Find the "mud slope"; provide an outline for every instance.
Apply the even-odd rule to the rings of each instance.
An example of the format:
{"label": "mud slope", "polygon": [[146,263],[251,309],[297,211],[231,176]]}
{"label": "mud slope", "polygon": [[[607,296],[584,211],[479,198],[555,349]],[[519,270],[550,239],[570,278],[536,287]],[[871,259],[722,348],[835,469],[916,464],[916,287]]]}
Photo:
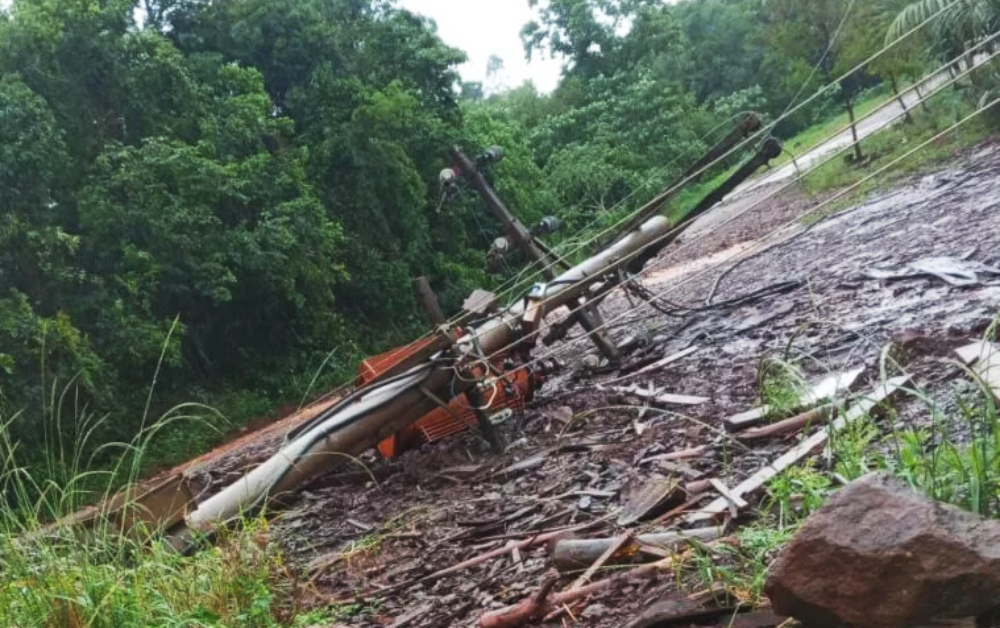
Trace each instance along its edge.
{"label": "mud slope", "polygon": [[[858,388],[869,389],[877,382],[879,353],[891,341],[904,350],[892,354],[907,364],[920,385],[934,386],[951,373],[938,362],[951,348],[978,336],[1000,311],[1000,280],[961,289],[928,277],[889,281],[869,280],[861,272],[877,262],[903,263],[930,256],[970,256],[981,262],[1000,264],[1000,151],[983,145],[932,176],[921,177],[808,228],[801,222],[775,239],[771,233],[815,204],[793,191],[753,208],[738,218],[665,253],[645,283],[652,292],[670,291],[660,305],[669,315],[645,306],[634,308],[624,296],[615,295],[606,306],[618,341],[637,333],[651,340],[630,359],[649,360],[695,346],[698,351],[660,371],[634,376],[624,382],[659,386],[673,393],[709,397],[709,403],[666,411],[636,407],[636,401],[597,387],[620,373],[588,374],[576,368],[549,382],[535,407],[506,425],[512,445],[504,456],[493,455],[471,434],[408,454],[392,465],[368,457],[369,471],[322,479],[301,493],[272,529],[300,565],[320,566],[315,581],[322,595],[346,602],[369,593],[369,611],[343,621],[348,626],[385,626],[403,617],[405,626],[474,626],[484,611],[519,601],[536,589],[551,565],[545,546],[510,554],[438,579],[416,582],[422,576],[554,527],[596,521],[586,536],[614,536],[616,514],[628,489],[644,479],[678,472],[693,477],[719,477],[731,486],[790,445],[776,441],[748,451],[738,450],[720,432],[721,419],[752,407],[757,393],[757,367],[768,354],[795,360],[815,377],[841,369],[866,367]],[[668,573],[660,579],[628,583],[572,610],[581,626],[620,626],[636,611],[674,588]],[[723,303],[786,282],[802,282],[786,291],[734,306],[702,307],[721,271],[742,260],[720,283],[713,303]],[[654,455],[704,446],[703,453],[679,465],[647,460]],[[591,347],[579,341],[560,346],[555,352],[576,362]],[[920,421],[919,407],[902,402],[902,420]],[[762,249],[762,241],[783,244]]]}

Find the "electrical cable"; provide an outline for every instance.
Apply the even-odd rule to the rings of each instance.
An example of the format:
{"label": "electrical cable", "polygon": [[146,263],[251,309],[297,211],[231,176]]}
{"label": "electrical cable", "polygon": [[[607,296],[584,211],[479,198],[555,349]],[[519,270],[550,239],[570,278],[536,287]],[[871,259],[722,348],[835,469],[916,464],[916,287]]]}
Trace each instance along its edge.
{"label": "electrical cable", "polygon": [[[832,81],[800,104],[795,106],[773,122],[766,128],[756,133],[728,151],[726,153],[675,185],[663,194],[674,193],[693,179],[750,144],[751,142],[763,137],[781,121],[811,103],[825,92],[828,88],[855,73],[883,55],[898,44],[921,30],[945,13],[948,7],[944,6],[924,20],[892,41],[887,43],[879,50],[846,72],[839,78]],[[578,250],[589,244],[623,224],[630,216],[626,216],[613,225],[595,235],[580,246]],[[459,317],[454,317],[449,321],[453,325]],[[425,334],[415,342],[427,338],[430,334]],[[554,263],[540,270],[543,272],[554,265]]]}
{"label": "electrical cable", "polygon": [[[727,224],[797,183],[817,169],[853,146],[849,145],[834,151],[828,156],[791,180],[748,207],[732,215],[717,227],[718,228]],[[677,235],[692,224],[698,217],[690,219],[646,245],[616,261],[620,265],[640,255],[648,248],[656,245],[663,240]],[[966,75],[982,67],[997,56],[998,52],[994,52],[985,61],[954,76],[926,95],[925,99],[936,94]],[[643,268],[636,276],[647,274],[662,267],[664,262]],[[844,129],[836,131],[817,145],[821,145],[844,133],[851,125],[847,125]],[[881,108],[874,110],[856,121],[857,124],[879,112]],[[511,349],[524,339],[500,349],[497,353],[502,353]],[[1000,35],[999,31],[988,39],[981,42],[980,46],[985,45]],[[890,123],[904,116],[904,111],[890,119]],[[583,282],[594,282],[595,276],[583,278]],[[571,315],[584,306],[569,310]],[[874,133],[880,132],[891,125],[887,124]],[[544,306],[547,301],[542,301],[538,306]],[[683,245],[677,249],[682,250],[687,247]],[[621,286],[626,281],[621,281],[617,287]],[[942,68],[954,62],[943,64]],[[935,75],[941,70],[932,73]],[[889,104],[890,100],[884,104]]]}
{"label": "electrical cable", "polygon": [[[760,240],[764,240],[800,222],[805,218],[846,195],[885,171],[956,130],[989,109],[1000,104],[1000,96],[979,108],[969,115],[910,150],[833,196],[825,200],[810,210],[796,217],[791,221],[772,231]],[[712,265],[655,295],[658,299],[695,280],[701,278],[726,262],[721,262]],[[518,367],[518,369],[527,368],[543,360],[551,359],[560,352],[556,350]],[[597,329],[603,329],[634,310],[626,310]],[[770,245],[770,249],[785,242],[784,240]]]}

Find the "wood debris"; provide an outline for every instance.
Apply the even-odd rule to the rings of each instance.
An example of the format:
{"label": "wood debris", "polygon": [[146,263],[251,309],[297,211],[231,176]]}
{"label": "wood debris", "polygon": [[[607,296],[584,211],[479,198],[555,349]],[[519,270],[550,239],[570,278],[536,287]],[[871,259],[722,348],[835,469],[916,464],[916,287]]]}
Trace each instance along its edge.
{"label": "wood debris", "polygon": [[[808,407],[826,401],[851,388],[863,372],[863,367],[840,374],[832,375],[823,379],[802,395],[797,406],[802,407]],[[765,405],[725,419],[724,423],[728,431],[737,432],[752,427],[765,419],[772,409]]]}
{"label": "wood debris", "polygon": [[605,560],[611,565],[626,562],[643,562],[643,555],[651,553],[655,556],[665,557],[692,539],[706,542],[721,538],[723,530],[720,526],[709,527],[686,530],[644,533],[629,539],[627,544],[616,547],[619,538],[571,539],[561,539],[555,543],[552,552],[552,565],[561,572],[577,571],[594,563],[610,548],[615,547],[615,552]]}
{"label": "wood debris", "polygon": [[956,351],[962,361],[971,367],[973,372],[979,381],[990,389],[995,398],[1000,402],[1000,350],[992,343],[985,341],[981,341],[961,348]]}
{"label": "wood debris", "polygon": [[619,526],[628,526],[643,520],[654,517],[675,505],[683,499],[683,492],[677,479],[673,477],[666,478],[655,478],[638,486],[629,492],[627,500],[617,521]]}
{"label": "wood debris", "polygon": [[[763,487],[765,483],[810,454],[829,440],[830,435],[857,421],[877,406],[899,392],[911,380],[907,375],[890,380],[876,389],[873,394],[860,400],[845,414],[757,472],[730,491],[731,496],[741,497],[749,495]],[[692,513],[685,518],[685,523],[694,524],[713,519],[729,509],[730,499],[721,497],[698,512]]]}

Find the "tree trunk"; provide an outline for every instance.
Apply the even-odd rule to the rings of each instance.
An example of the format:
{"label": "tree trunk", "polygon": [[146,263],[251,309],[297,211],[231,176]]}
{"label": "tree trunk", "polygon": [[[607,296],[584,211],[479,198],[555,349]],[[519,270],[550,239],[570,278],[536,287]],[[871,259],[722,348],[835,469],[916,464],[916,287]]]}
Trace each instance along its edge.
{"label": "tree trunk", "polygon": [[847,98],[844,103],[848,113],[853,141],[854,155],[856,163],[860,164],[864,158],[861,148],[858,136],[855,115],[853,99]]}
{"label": "tree trunk", "polygon": [[898,102],[904,113],[904,119],[906,123],[911,124],[913,123],[913,119],[905,103],[905,101],[899,90],[897,80],[895,74],[890,74],[889,77],[890,85],[893,92],[896,97]]}

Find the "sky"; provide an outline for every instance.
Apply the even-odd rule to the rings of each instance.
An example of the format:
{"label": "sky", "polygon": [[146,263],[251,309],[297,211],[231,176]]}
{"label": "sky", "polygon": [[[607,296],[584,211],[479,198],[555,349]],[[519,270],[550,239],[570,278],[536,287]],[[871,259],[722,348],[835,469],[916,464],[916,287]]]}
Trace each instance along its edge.
{"label": "sky", "polygon": [[535,17],[526,0],[398,0],[398,6],[433,19],[438,26],[438,34],[445,43],[467,53],[469,61],[459,68],[464,81],[485,81],[489,58],[495,54],[504,61],[504,71],[486,88],[515,87],[530,79],[541,92],[549,92],[557,86],[562,64],[561,60],[548,58],[540,59],[535,54],[529,64],[519,37],[521,28]]}

